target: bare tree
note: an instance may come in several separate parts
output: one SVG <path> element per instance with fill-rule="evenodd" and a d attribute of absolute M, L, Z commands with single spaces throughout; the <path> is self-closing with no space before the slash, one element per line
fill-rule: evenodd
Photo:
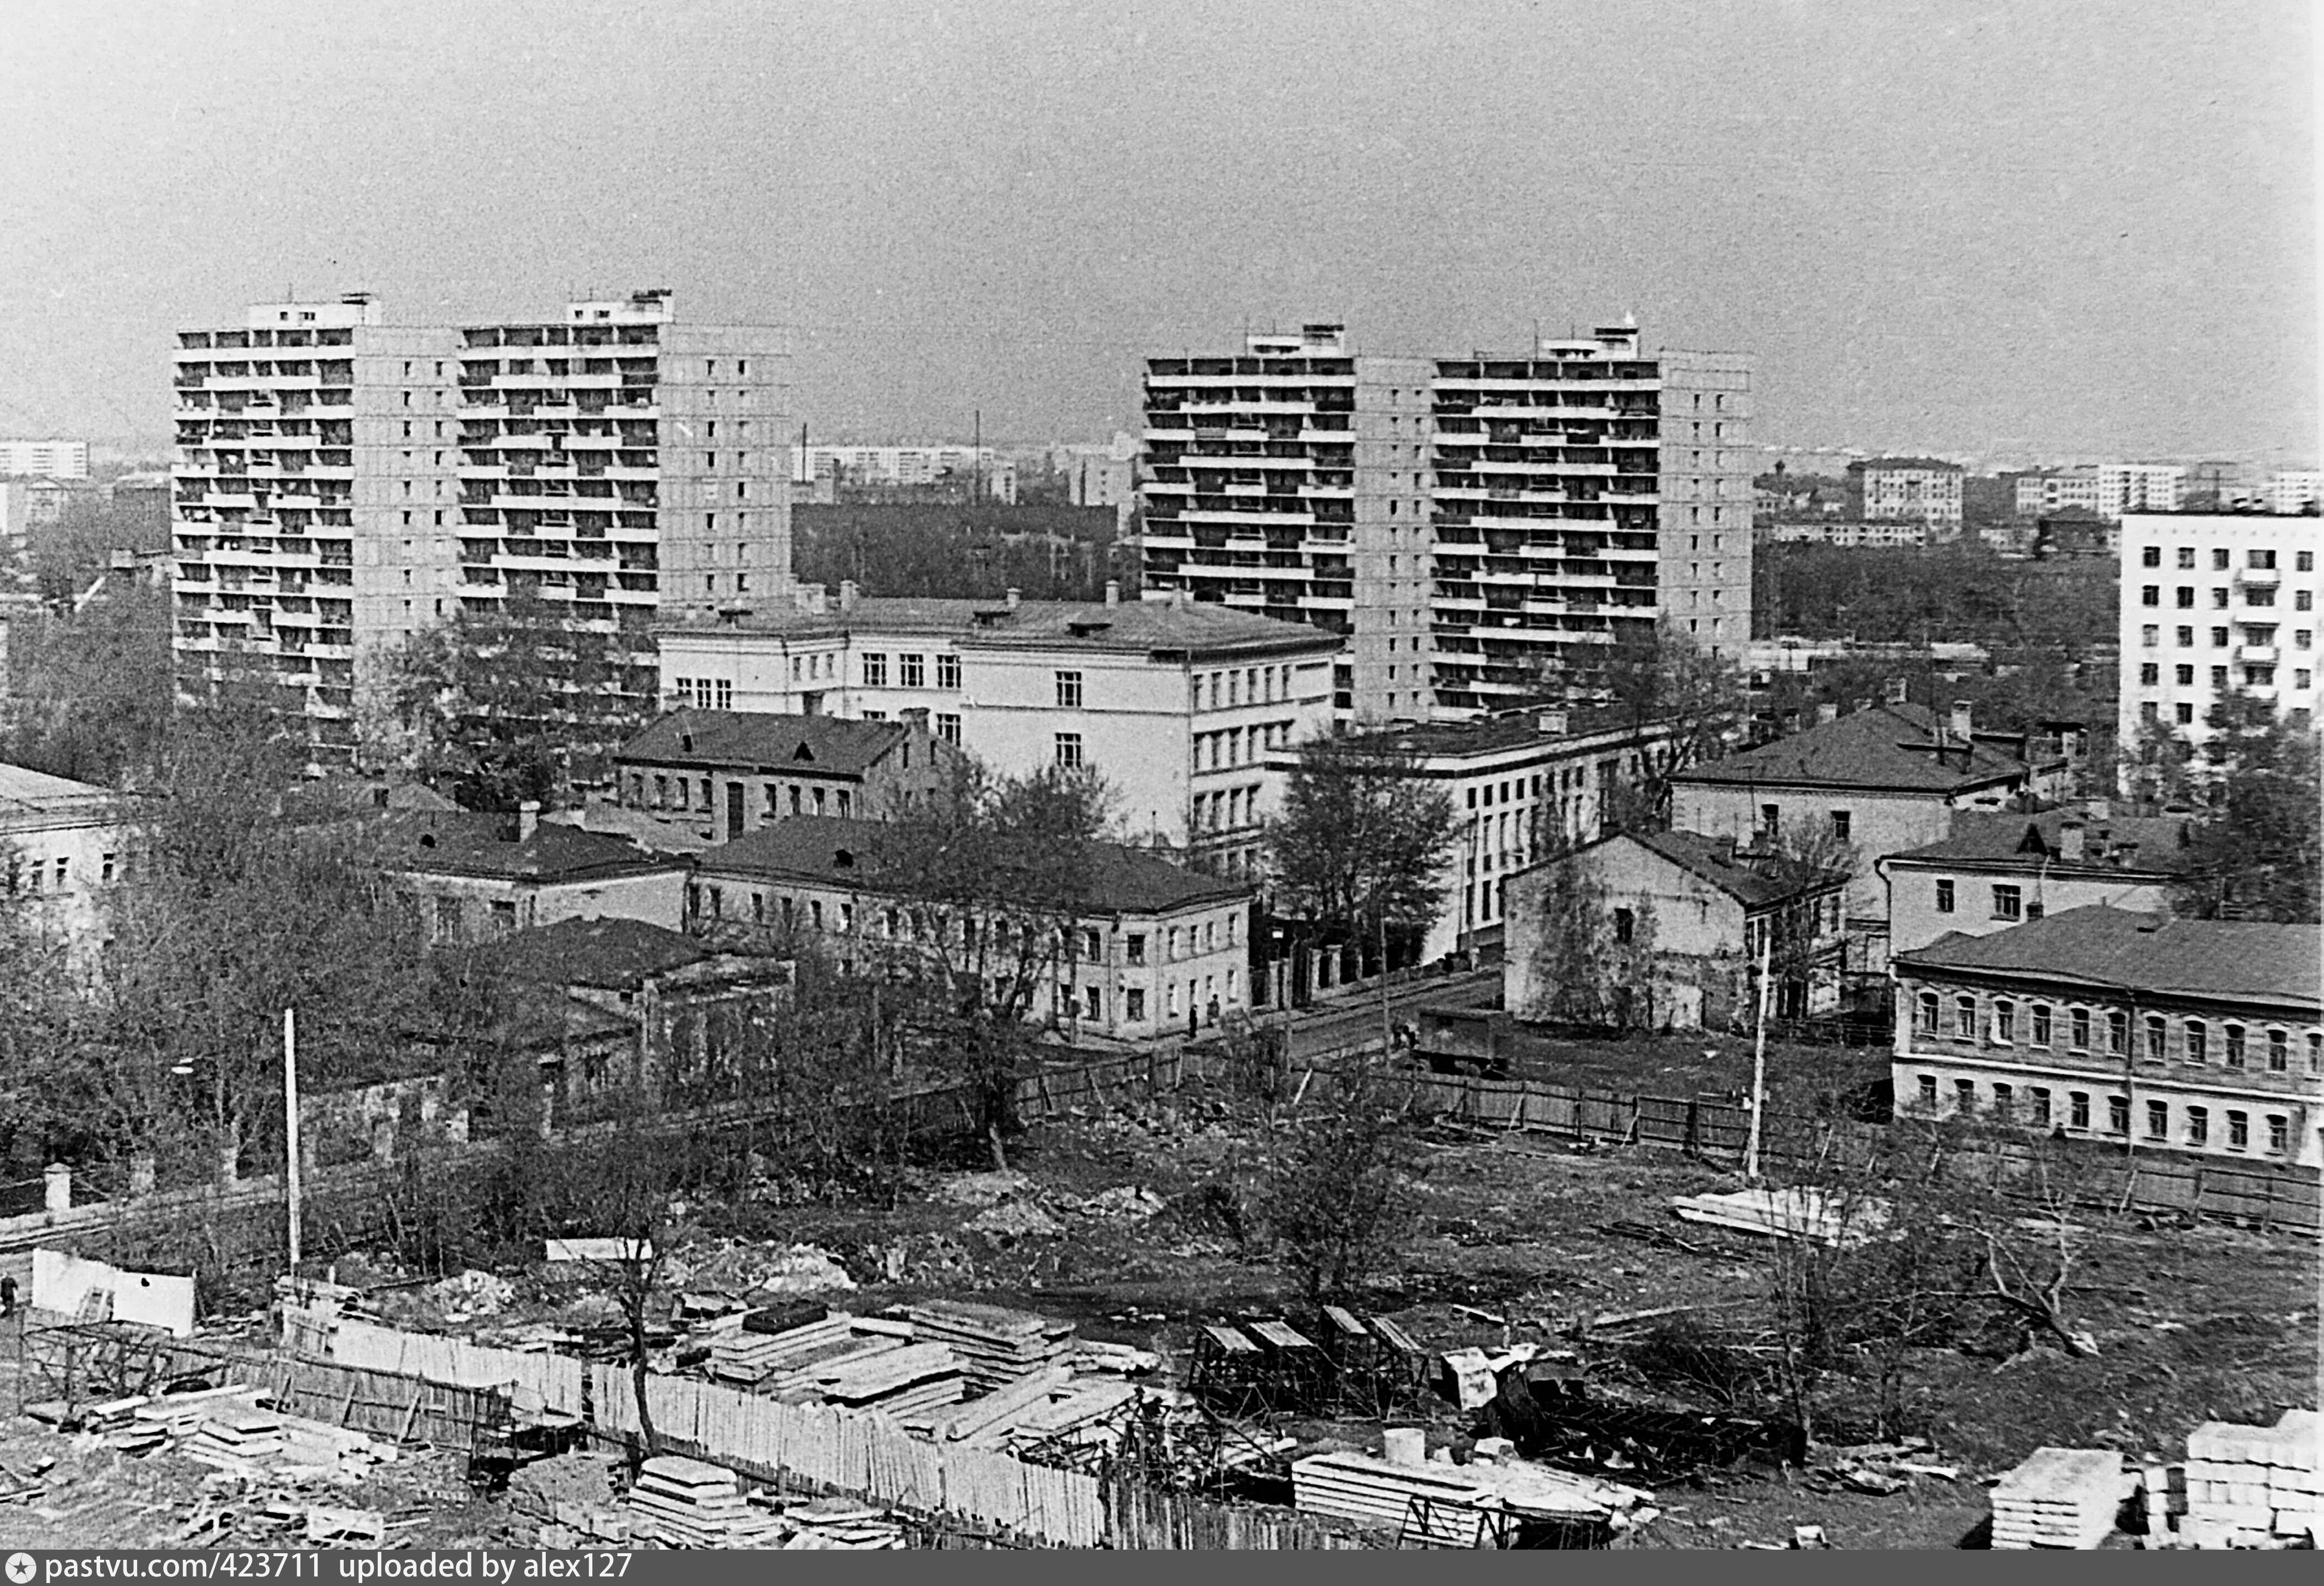
<path fill-rule="evenodd" d="M 1606 829 L 1660 829 L 1668 825 L 1672 779 L 1683 770 L 1721 755 L 1741 734 L 1749 713 L 1742 677 L 1731 661 L 1701 646 L 1667 617 L 1650 628 L 1637 623 L 1603 653 L 1602 665 L 1578 672 L 1545 672 L 1544 689 L 1563 694 L 1572 704 L 1611 715 L 1638 743 L 1635 770 L 1609 791 L 1600 822 Z"/>
<path fill-rule="evenodd" d="M 1262 1212 L 1286 1268 L 1311 1303 L 1349 1298 L 1395 1253 L 1409 1215 L 1406 1184 L 1413 1148 L 1411 1080 L 1389 1068 L 1387 1055 L 1355 1058 L 1331 1077 L 1278 1147 L 1261 1191 Z"/>

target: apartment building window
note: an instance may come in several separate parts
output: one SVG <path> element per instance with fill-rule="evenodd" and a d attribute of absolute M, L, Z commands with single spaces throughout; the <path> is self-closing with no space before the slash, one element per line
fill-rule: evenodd
<path fill-rule="evenodd" d="M 2177 587 L 2175 594 L 2176 605 L 2181 609 L 2193 609 L 2196 604 L 2196 591 L 2194 587 L 2183 586 Z"/>
<path fill-rule="evenodd" d="M 2052 1094 L 2047 1087 L 2036 1086 L 2029 1089 L 2029 1109 L 2032 1122 L 2046 1128 L 2052 1120 Z"/>
<path fill-rule="evenodd" d="M 2150 1100 L 2145 1104 L 2146 1124 L 2145 1135 L 2149 1140 L 2164 1141 L 2168 1137 L 2169 1108 L 2165 1102 Z"/>
<path fill-rule="evenodd" d="M 2301 572 L 2312 572 L 2315 568 L 2314 553 L 2310 550 L 2300 550 L 2295 553 L 2295 570 Z"/>
<path fill-rule="evenodd" d="M 962 742 L 962 717 L 957 714 L 938 713 L 934 718 L 936 735 L 938 739 L 957 747 Z"/>
<path fill-rule="evenodd" d="M 2161 548 L 2157 546 L 2148 546 L 2142 549 L 2141 566 L 2158 568 L 2161 565 Z"/>
<path fill-rule="evenodd" d="M 2324 1072 L 2324 1034 L 2310 1031 L 2306 1037 L 2307 1057 L 2307 1072 L 2312 1075 Z"/>
<path fill-rule="evenodd" d="M 2208 1062 L 2208 1030 L 2205 1023 L 2198 1019 L 2189 1019 L 2185 1026 L 2184 1042 L 2185 1060 L 2191 1065 L 2202 1065 Z"/>
<path fill-rule="evenodd" d="M 1997 1000 L 1994 1005 L 1992 1027 L 1994 1040 L 2000 1045 L 2015 1044 L 2015 1010 L 2014 1003 L 2007 1000 Z"/>
<path fill-rule="evenodd" d="M 2181 625 L 2175 629 L 2175 643 L 2179 648 L 2192 648 L 2195 643 L 2195 630 L 2190 626 Z"/>
<path fill-rule="evenodd" d="M 2141 629 L 2142 647 L 2150 649 L 2159 647 L 2161 628 L 2154 624 L 2145 624 Z"/>
<path fill-rule="evenodd" d="M 2246 1030 L 2243 1026 L 2231 1024 L 2224 1027 L 2223 1060 L 2225 1066 L 2238 1069 L 2245 1068 L 2246 1060 Z"/>
<path fill-rule="evenodd" d="M 1924 1112 L 1932 1113 L 1938 1109 L 1938 1092 L 1937 1082 L 1934 1076 L 1923 1074 L 1918 1077 L 1918 1093 L 1921 1108 Z"/>
<path fill-rule="evenodd" d="M 2164 1019 L 2158 1016 L 2148 1016 L 2144 1022 L 2144 1055 L 2147 1062 L 2158 1064 L 2165 1062 L 2167 1055 L 2167 1027 Z"/>
<path fill-rule="evenodd" d="M 917 689 L 925 687 L 924 656 L 917 653 L 907 653 L 898 657 L 899 683 L 901 687 Z"/>
<path fill-rule="evenodd" d="M 1059 733 L 1055 735 L 1055 762 L 1062 767 L 1077 768 L 1084 764 L 1083 739 L 1080 733 Z"/>
<path fill-rule="evenodd" d="M 2152 687 L 2159 683 L 2159 667 L 2154 663 L 2143 663 L 2139 669 L 2139 681 L 2142 686 Z"/>
<path fill-rule="evenodd" d="M 2190 664 L 2181 664 L 2175 667 L 2175 680 L 2179 687 L 2191 687 L 2194 682 L 2194 667 Z M 2151 671 L 2152 668 L 2144 669 Z"/>
<path fill-rule="evenodd" d="M 2069 1093 L 2068 1128 L 2085 1131 L 2090 1128 L 2090 1099 L 2088 1093 L 2077 1091 Z"/>
<path fill-rule="evenodd" d="M 1146 991 L 1141 988 L 1127 988 L 1124 993 L 1125 1023 L 1140 1023 L 1146 1019 Z"/>
<path fill-rule="evenodd" d="M 2211 567 L 2214 571 L 2227 571 L 2230 565 L 2230 551 L 2222 548 L 2214 548 L 2211 556 Z"/>
<path fill-rule="evenodd" d="M 2265 1117 L 2267 1137 L 2266 1150 L 2269 1155 L 2282 1156 L 2287 1154 L 2289 1144 L 2289 1122 L 2286 1115 L 2270 1114 Z"/>
<path fill-rule="evenodd" d="M 887 684 L 887 657 L 884 653 L 868 652 L 862 657 L 862 683 L 865 687 L 884 687 Z"/>
<path fill-rule="evenodd" d="M 2186 1143 L 2190 1146 L 2202 1147 L 2208 1145 L 2209 1132 L 2209 1109 L 2199 1105 L 2190 1105 L 2186 1110 Z"/>
<path fill-rule="evenodd" d="M 1846 843 L 1850 839 L 1851 821 L 1851 813 L 1846 810 L 1835 810 L 1831 813 L 1831 834 L 1834 839 L 1841 843 Z"/>
<path fill-rule="evenodd" d="M 2173 706 L 2173 718 L 2176 724 L 2184 725 L 2190 724 L 2195 720 L 2192 703 L 2181 702 Z"/>
<path fill-rule="evenodd" d="M 2078 1008 L 2070 1011 L 2070 1049 L 2075 1051 L 2088 1051 L 2090 1046 L 2091 1017 L 2089 1010 Z"/>
<path fill-rule="evenodd" d="M 1763 834 L 1772 837 L 1778 834 L 1780 828 L 1780 807 L 1775 804 L 1765 804 L 1760 807 L 1760 824 Z"/>
<path fill-rule="evenodd" d="M 1058 708 L 1077 709 L 1083 707 L 1084 698 L 1083 674 L 1080 670 L 1059 670 L 1055 673 L 1056 703 Z"/>
<path fill-rule="evenodd" d="M 458 898 L 439 898 L 434 899 L 435 935 L 439 941 L 456 941 L 460 936 L 462 906 Z"/>
<path fill-rule="evenodd" d="M 1954 1083 L 1955 1111 L 1964 1116 L 1974 1115 L 1978 1110 L 1977 1105 L 1974 1083 L 1967 1079 L 1955 1079 Z"/>
<path fill-rule="evenodd" d="M 1935 883 L 1935 908 L 1938 912 L 1948 914 L 1955 911 L 1955 882 L 1950 879 L 1940 879 Z"/>
<path fill-rule="evenodd" d="M 732 710 L 733 701 L 733 683 L 727 679 L 714 680 L 713 686 L 715 692 L 715 708 L 722 711 Z"/>
<path fill-rule="evenodd" d="M 1968 1040 L 1974 1039 L 1977 1032 L 1977 1005 L 1974 997 L 1961 996 L 1955 999 L 1952 1035 L 1958 1039 Z"/>
<path fill-rule="evenodd" d="M 2238 1110 L 2229 1110 L 2227 1114 L 2227 1145 L 2228 1149 L 2237 1151 L 2247 1150 L 2250 1141 L 2249 1120 L 2247 1112 Z"/>
<path fill-rule="evenodd" d="M 1614 932 L 1617 943 L 1628 944 L 1635 939 L 1635 912 L 1628 908 L 1618 908 L 1614 910 Z"/>
<path fill-rule="evenodd" d="M 2126 1096 L 2108 1096 L 2107 1101 L 2107 1132 L 2116 1135 L 2127 1135 L 2130 1129 L 2130 1102 Z"/>
<path fill-rule="evenodd" d="M 2229 629 L 2223 626 L 2214 626 L 2209 631 L 2211 648 L 2226 648 L 2229 642 Z"/>
<path fill-rule="evenodd" d="M 2307 589 L 2294 591 L 2294 610 L 2303 612 L 2311 610 L 2313 606 L 2313 592 Z"/>
<path fill-rule="evenodd" d="M 2119 1010 L 2109 1010 L 2107 1016 L 2107 1051 L 2112 1056 L 2126 1057 L 2129 1054 L 2129 1022 L 2127 1014 Z"/>
<path fill-rule="evenodd" d="M 1131 967 L 1143 967 L 1146 963 L 1146 935 L 1142 933 L 1131 933 L 1124 936 L 1124 953 L 1125 964 Z"/>
<path fill-rule="evenodd" d="M 1992 915 L 1996 919 L 2016 920 L 2023 917 L 2022 889 L 2017 885 L 1997 884 L 1992 887 Z"/>
<path fill-rule="evenodd" d="M 2160 588 L 2156 586 L 2143 586 L 2141 593 L 2141 603 L 2143 606 L 2155 607 L 2160 605 Z"/>
<path fill-rule="evenodd" d="M 941 689 L 958 690 L 961 687 L 961 667 L 959 656 L 951 654 L 938 654 L 935 663 L 936 687 Z"/>
<path fill-rule="evenodd" d="M 1916 1028 L 1923 1033 L 1935 1034 L 1940 1028 L 1940 999 L 1934 991 L 1923 991 L 1918 995 L 1916 1006 Z"/>
<path fill-rule="evenodd" d="M 2271 1028 L 2267 1033 L 2268 1053 L 2267 1066 L 2270 1072 L 2283 1073 L 2289 1070 L 2289 1036 L 2286 1030 Z"/>
<path fill-rule="evenodd" d="M 2176 549 L 2175 566 L 2181 569 L 2192 569 L 2196 565 L 2196 553 L 2192 547 L 2181 547 Z"/>

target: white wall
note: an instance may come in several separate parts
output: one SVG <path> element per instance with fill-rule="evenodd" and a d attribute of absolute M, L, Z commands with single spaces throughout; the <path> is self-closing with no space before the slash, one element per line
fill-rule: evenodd
<path fill-rule="evenodd" d="M 1912 952 L 1953 932 L 1973 936 L 1988 935 L 2032 917 L 2031 906 L 2037 905 L 2048 915 L 2098 903 L 2139 912 L 2166 912 L 2170 906 L 2168 882 L 2151 877 L 2046 873 L 2034 867 L 2005 873 L 1987 868 L 1973 870 L 1947 869 L 1936 863 L 1891 863 L 1886 870 L 1891 953 Z M 2015 920 L 1996 916 L 1992 889 L 1997 884 L 2019 887 L 2022 912 Z M 1950 913 L 1938 909 L 1938 882 L 1951 881 L 1955 905 Z"/>

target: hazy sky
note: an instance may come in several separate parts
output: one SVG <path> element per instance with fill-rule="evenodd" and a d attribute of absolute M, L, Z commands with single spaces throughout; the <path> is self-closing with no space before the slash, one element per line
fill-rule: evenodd
<path fill-rule="evenodd" d="M 1959 453 L 2310 456 L 2319 416 L 2311 17 L 2301 0 L 2006 3 L 919 3 L 291 4 L 5 0 L 0 50 L 0 429 L 166 437 L 171 328 L 237 319 L 246 301 L 370 288 L 399 319 L 555 312 L 576 288 L 672 287 L 682 316 L 794 326 L 798 410 L 821 436 L 962 435 L 981 406 L 988 437 L 1097 437 L 1133 423 L 1139 358 L 1310 318 L 1344 319 L 1361 349 L 1521 348 L 1533 334 L 1634 311 L 1652 342 L 1756 351 L 1764 439 Z"/>

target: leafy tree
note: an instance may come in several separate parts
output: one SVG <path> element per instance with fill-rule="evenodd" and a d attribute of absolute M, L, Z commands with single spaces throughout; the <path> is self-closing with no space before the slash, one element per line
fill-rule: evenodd
<path fill-rule="evenodd" d="M 1634 770 L 1609 799 L 1600 821 L 1608 829 L 1655 830 L 1668 825 L 1672 777 L 1717 756 L 1741 736 L 1749 712 L 1742 675 L 1729 659 L 1701 646 L 1667 617 L 1654 627 L 1618 638 L 1602 671 L 1601 708 L 1640 742 Z"/>
<path fill-rule="evenodd" d="M 1312 1304 L 1348 1299 L 1393 1257 L 1408 1225 L 1412 1206 L 1406 1189 L 1414 1149 L 1411 1081 L 1388 1068 L 1385 1056 L 1355 1059 L 1331 1080 L 1310 1111 L 1296 1119 L 1277 1148 L 1261 1193 L 1262 1213 L 1279 1248 L 1281 1260 Z"/>
<path fill-rule="evenodd" d="M 1511 908 L 1530 910 L 1529 947 L 1523 968 L 1533 994 L 1524 1007 L 1512 1010 L 1529 1019 L 1620 1031 L 1654 1028 L 1663 1010 L 1661 961 L 1655 946 L 1655 914 L 1650 900 L 1625 900 L 1619 908 L 1602 873 L 1597 845 L 1552 844 L 1541 850 L 1545 862 L 1533 882 L 1512 894 Z"/>
<path fill-rule="evenodd" d="M 2319 834 L 2319 761 L 2318 733 L 2280 716 L 2270 701 L 2238 691 L 2221 696 L 2206 719 L 2210 733 L 2192 751 L 2172 735 L 2150 743 L 2146 763 L 2157 791 L 2198 806 L 2186 863 L 2174 884 L 2173 908 L 2190 917 L 2316 922 L 2324 917 L 2324 835 Z"/>
<path fill-rule="evenodd" d="M 1297 763 L 1289 774 L 1281 812 L 1267 824 L 1265 840 L 1275 881 L 1277 911 L 1297 918 L 1324 942 L 1356 943 L 1423 932 L 1437 917 L 1456 844 L 1457 816 L 1449 795 L 1419 777 L 1416 758 L 1387 735 L 1314 738 L 1302 747 Z"/>
<path fill-rule="evenodd" d="M 556 803 L 572 785 L 606 779 L 612 753 L 653 715 L 659 684 L 653 668 L 631 664 L 637 636 L 625 631 L 599 632 L 574 620 L 563 604 L 520 592 L 490 609 L 471 609 L 419 633 L 386 659 L 384 703 L 394 727 L 404 735 L 404 754 L 420 773 L 471 809 L 508 810 L 527 799 Z M 387 746 L 374 742 L 370 752 L 380 755 Z"/>
<path fill-rule="evenodd" d="M 171 623 L 168 591 L 124 582 L 76 611 L 32 616 L 5 622 L 8 687 L 0 697 L 0 760 L 70 779 L 108 786 L 151 762 L 167 729 L 174 693 L 170 641 Z"/>

